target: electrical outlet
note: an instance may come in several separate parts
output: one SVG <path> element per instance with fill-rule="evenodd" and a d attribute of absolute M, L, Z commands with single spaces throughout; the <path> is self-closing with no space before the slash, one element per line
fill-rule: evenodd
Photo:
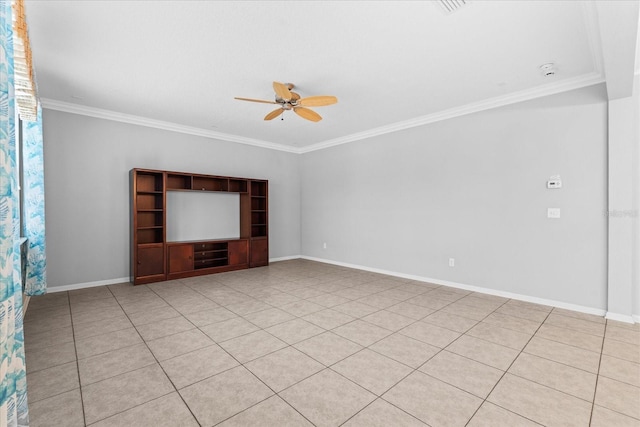
<path fill-rule="evenodd" d="M 550 218 L 557 219 L 561 217 L 561 209 L 559 208 L 548 208 L 547 217 Z"/>
<path fill-rule="evenodd" d="M 323 249 L 327 249 L 327 244 L 325 241 L 323 244 Z"/>
<path fill-rule="evenodd" d="M 453 258 L 449 258 L 449 267 L 454 267 L 455 265 L 455 259 Z"/>

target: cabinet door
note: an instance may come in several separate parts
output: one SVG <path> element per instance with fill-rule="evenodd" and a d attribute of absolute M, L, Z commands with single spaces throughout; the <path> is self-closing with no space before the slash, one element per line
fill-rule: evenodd
<path fill-rule="evenodd" d="M 180 272 L 189 271 L 193 270 L 193 245 L 187 244 L 188 245 L 169 246 L 169 273 L 175 273 Z"/>
<path fill-rule="evenodd" d="M 137 277 L 141 277 L 162 274 L 164 274 L 164 259 L 163 246 L 158 247 L 152 247 L 138 248 L 137 253 Z"/>
<path fill-rule="evenodd" d="M 268 251 L 268 239 L 255 239 L 251 241 L 251 256 L 250 267 L 252 267 L 268 265 L 269 258 Z"/>
<path fill-rule="evenodd" d="M 229 265 L 233 266 L 236 265 L 242 265 L 248 263 L 248 240 L 240 240 L 238 241 L 228 241 L 228 249 Z"/>

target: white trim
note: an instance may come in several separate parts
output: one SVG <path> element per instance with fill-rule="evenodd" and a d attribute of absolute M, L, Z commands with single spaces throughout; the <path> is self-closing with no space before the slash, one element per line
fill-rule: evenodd
<path fill-rule="evenodd" d="M 304 256 L 300 257 L 303 259 L 325 263 L 351 268 L 398 277 L 425 282 L 477 292 L 527 302 L 555 307 L 598 316 L 605 316 L 606 310 L 577 305 L 559 301 L 535 297 L 487 288 L 470 285 L 443 280 L 395 272 L 387 270 L 368 267 L 354 264 L 346 263 L 326 259 Z"/>
<path fill-rule="evenodd" d="M 293 255 L 291 256 L 287 256 L 274 258 L 270 258 L 269 262 L 275 262 L 291 260 L 296 259 L 300 259 L 301 257 L 301 255 Z"/>
<path fill-rule="evenodd" d="M 621 322 L 633 324 L 637 322 L 634 321 L 634 316 L 630 315 L 625 315 L 616 313 L 608 312 L 607 312 L 605 316 L 605 318 L 609 320 L 613 320 Z"/>
<path fill-rule="evenodd" d="M 599 73 L 594 72 L 574 78 L 505 95 L 445 110 L 428 115 L 368 130 L 304 147 L 298 151 L 302 154 L 377 136 L 407 129 L 487 110 L 564 92 L 598 84 L 605 81 L 604 77 Z"/>
<path fill-rule="evenodd" d="M 632 319 L 633 319 L 635 323 L 640 323 L 640 315 L 632 315 Z"/>
<path fill-rule="evenodd" d="M 194 127 L 96 108 L 45 98 L 40 99 L 43 108 L 81 115 L 171 131 L 225 141 L 238 143 L 298 154 L 302 154 L 403 130 L 491 109 L 598 84 L 605 81 L 602 73 L 597 71 L 591 73 L 509 94 L 488 99 L 454 108 L 372 129 L 299 148 L 257 139 L 248 138 Z"/>
<path fill-rule="evenodd" d="M 124 278 L 119 278 L 90 282 L 81 283 L 66 285 L 51 287 L 50 285 L 47 289 L 47 293 L 51 293 L 69 291 L 74 290 L 95 287 L 114 284 L 125 283 L 130 283 L 130 277 L 122 277 Z"/>
<path fill-rule="evenodd" d="M 41 103 L 43 108 L 92 117 L 137 125 L 208 138 L 238 143 L 276 150 L 294 153 L 299 153 L 299 149 L 283 145 L 255 139 L 229 134 L 163 121 L 151 119 L 140 116 L 133 115 L 75 104 L 46 98 L 41 98 Z"/>

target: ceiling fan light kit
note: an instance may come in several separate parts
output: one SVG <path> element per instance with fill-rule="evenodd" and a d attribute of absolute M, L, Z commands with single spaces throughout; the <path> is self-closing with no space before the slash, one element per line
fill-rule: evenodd
<path fill-rule="evenodd" d="M 324 95 L 301 98 L 299 94 L 291 91 L 295 86 L 293 83 L 282 83 L 273 81 L 273 87 L 275 94 L 275 101 L 269 101 L 249 98 L 235 97 L 235 99 L 239 100 L 280 105 L 280 107 L 265 116 L 263 120 L 271 120 L 281 115 L 286 110 L 293 110 L 299 116 L 309 121 L 316 122 L 322 120 L 322 117 L 314 111 L 305 107 L 315 107 L 331 105 L 337 103 L 337 97 Z"/>

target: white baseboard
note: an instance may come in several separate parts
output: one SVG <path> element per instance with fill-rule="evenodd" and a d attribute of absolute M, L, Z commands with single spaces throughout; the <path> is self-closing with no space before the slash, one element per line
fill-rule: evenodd
<path fill-rule="evenodd" d="M 119 278 L 90 282 L 51 287 L 47 287 L 47 292 L 50 293 L 60 292 L 80 289 L 101 286 L 122 283 L 130 283 L 130 277 L 125 277 L 123 278 Z"/>
<path fill-rule="evenodd" d="M 582 306 L 559 301 L 546 299 L 487 288 L 470 285 L 443 280 L 413 275 L 401 273 L 336 261 L 313 257 L 301 256 L 304 259 L 372 272 L 419 281 L 482 293 L 521 301 L 561 308 L 573 311 L 600 316 L 605 316 L 606 310 L 595 308 Z"/>
<path fill-rule="evenodd" d="M 616 313 L 608 312 L 607 312 L 605 316 L 605 318 L 609 320 L 613 320 L 626 323 L 630 323 L 632 324 L 638 322 L 640 319 L 634 321 L 634 317 L 640 317 L 640 316 L 626 315 Z"/>
<path fill-rule="evenodd" d="M 294 256 L 289 256 L 273 258 L 270 258 L 269 262 L 275 262 L 291 260 L 295 259 L 299 259 L 303 256 L 299 255 L 292 255 Z"/>
<path fill-rule="evenodd" d="M 640 323 L 640 315 L 632 315 L 632 317 L 635 323 Z"/>

